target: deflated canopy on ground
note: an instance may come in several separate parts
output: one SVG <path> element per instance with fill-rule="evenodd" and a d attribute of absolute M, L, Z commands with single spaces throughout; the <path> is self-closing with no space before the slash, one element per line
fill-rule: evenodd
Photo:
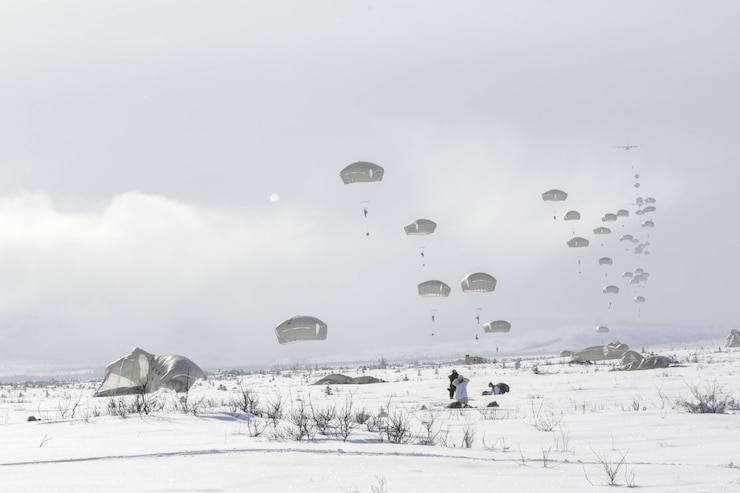
<path fill-rule="evenodd" d="M 106 367 L 104 379 L 94 397 L 105 397 L 155 392 L 162 388 L 170 389 L 179 392 L 187 392 L 196 380 L 205 378 L 204 372 L 192 361 L 184 356 L 174 355 L 160 356 L 151 354 L 139 348 L 134 348 L 131 353 L 110 364 Z"/>
<path fill-rule="evenodd" d="M 725 347 L 740 347 L 740 332 L 733 328 L 727 338 L 726 345 Z"/>
<path fill-rule="evenodd" d="M 326 340 L 328 329 L 327 324 L 317 318 L 312 316 L 295 316 L 280 323 L 275 329 L 276 336 L 280 344 L 290 344 L 303 341 L 320 340 Z"/>
<path fill-rule="evenodd" d="M 340 374 L 331 374 L 317 381 L 314 385 L 333 385 L 356 384 L 362 384 L 379 383 L 384 382 L 384 380 L 369 376 L 351 377 Z"/>
<path fill-rule="evenodd" d="M 385 170 L 380 166 L 370 162 L 362 161 L 358 161 L 347 166 L 340 171 L 340 176 L 344 184 L 381 181 Z"/>
<path fill-rule="evenodd" d="M 617 340 L 615 340 L 603 346 L 593 346 L 574 353 L 571 356 L 574 361 L 578 362 L 595 361 L 616 359 L 620 359 L 629 348 L 628 345 L 621 343 Z"/>
<path fill-rule="evenodd" d="M 655 369 L 666 368 L 670 365 L 671 361 L 669 357 L 655 355 L 645 356 L 635 351 L 629 350 L 624 353 L 621 360 L 622 367 L 618 369 L 625 371 L 629 371 Z"/>

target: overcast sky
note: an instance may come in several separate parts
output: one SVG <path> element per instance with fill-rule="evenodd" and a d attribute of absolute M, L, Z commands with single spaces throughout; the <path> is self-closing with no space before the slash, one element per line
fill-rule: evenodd
<path fill-rule="evenodd" d="M 475 354 L 531 347 L 535 339 L 557 340 L 575 334 L 583 344 L 600 343 L 595 326 L 608 325 L 611 337 L 650 341 L 648 334 L 724 336 L 737 322 L 739 171 L 736 144 L 740 129 L 739 3 L 731 1 L 492 2 L 390 1 L 9 1 L 0 3 L 0 364 L 104 365 L 138 346 L 156 354 L 185 354 L 206 368 L 311 360 L 356 352 L 376 357 L 401 349 L 421 355 L 449 344 Z M 280 346 L 273 328 L 293 315 L 312 315 L 328 323 L 328 340 Z M 385 167 L 381 183 L 343 185 L 338 171 L 358 159 Z M 493 294 L 462 294 L 459 281 L 474 271 L 490 272 L 499 282 Z M 592 234 L 603 214 L 624 207 L 632 214 L 603 239 Z M 454 288 L 448 299 L 421 299 L 415 285 L 438 278 Z M 437 221 L 437 232 L 426 238 L 406 237 L 402 226 L 419 217 Z M 655 198 L 654 229 L 642 228 L 634 203 L 638 196 Z M 509 335 L 484 334 L 474 316 L 485 322 L 502 318 L 513 324 Z M 635 255 L 617 237 L 627 232 L 649 243 L 649 255 Z M 627 285 L 620 273 L 640 267 L 651 277 L 639 290 Z M 565 203 L 543 202 L 541 193 L 555 187 L 570 193 Z M 569 249 L 565 242 L 575 234 L 591 239 L 588 249 Z M 619 296 L 600 292 L 607 282 L 621 285 Z M 565 223 L 561 215 L 574 208 L 583 220 Z M 597 265 L 601 255 L 614 257 L 612 268 Z M 631 300 L 638 293 L 648 300 L 640 306 Z M 640 144 L 629 152 L 614 146 Z"/>

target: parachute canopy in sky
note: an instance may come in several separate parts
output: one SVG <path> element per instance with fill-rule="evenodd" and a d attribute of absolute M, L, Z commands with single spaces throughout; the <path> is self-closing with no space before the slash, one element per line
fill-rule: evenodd
<path fill-rule="evenodd" d="M 617 215 L 613 213 L 605 213 L 601 218 L 602 221 L 605 222 L 616 221 L 617 219 Z"/>
<path fill-rule="evenodd" d="M 613 260 L 609 257 L 601 257 L 598 262 L 600 266 L 601 265 L 611 265 L 613 264 Z"/>
<path fill-rule="evenodd" d="M 567 212 L 564 216 L 564 220 L 566 221 L 575 220 L 580 220 L 581 216 L 579 212 L 574 210 L 572 210 Z"/>
<path fill-rule="evenodd" d="M 450 286 L 443 282 L 438 280 L 430 280 L 421 283 L 417 286 L 418 290 L 418 294 L 423 297 L 429 297 L 433 298 L 440 297 L 448 297 L 451 291 Z"/>
<path fill-rule="evenodd" d="M 484 324 L 483 327 L 484 332 L 489 333 L 507 333 L 511 330 L 511 325 L 509 322 L 502 320 L 495 320 L 497 321 L 492 321 Z"/>
<path fill-rule="evenodd" d="M 586 239 L 581 237 L 574 237 L 567 242 L 567 245 L 572 248 L 587 247 L 589 244 L 589 240 Z"/>
<path fill-rule="evenodd" d="M 601 325 L 603 326 L 598 326 L 596 330 L 597 333 L 607 333 L 609 332 L 609 328 L 605 326 Z"/>
<path fill-rule="evenodd" d="M 553 189 L 543 193 L 542 196 L 543 200 L 548 201 L 563 201 L 567 199 L 568 194 L 561 190 L 557 189 Z"/>
<path fill-rule="evenodd" d="M 610 234 L 611 232 L 611 230 L 609 228 L 605 227 L 598 227 L 593 230 L 594 234 L 601 235 Z"/>
<path fill-rule="evenodd" d="M 606 294 L 615 294 L 619 293 L 619 287 L 614 285 L 607 285 L 602 288 L 602 292 Z"/>
<path fill-rule="evenodd" d="M 469 273 L 461 282 L 462 291 L 467 293 L 472 292 L 491 292 L 495 290 L 496 284 L 497 282 L 495 278 L 489 274 L 481 272 Z"/>
<path fill-rule="evenodd" d="M 347 166 L 340 172 L 340 176 L 344 184 L 381 181 L 385 170 L 380 166 L 370 162 L 362 161 L 358 161 Z"/>
<path fill-rule="evenodd" d="M 325 340 L 327 337 L 327 325 L 322 321 L 312 316 L 295 316 L 280 323 L 275 329 L 276 335 L 280 344 L 290 344 L 303 341 L 320 340 Z"/>
<path fill-rule="evenodd" d="M 436 230 L 437 224 L 433 221 L 426 219 L 418 219 L 405 226 L 404 225 L 404 230 L 407 235 L 416 235 L 423 236 L 431 234 Z"/>

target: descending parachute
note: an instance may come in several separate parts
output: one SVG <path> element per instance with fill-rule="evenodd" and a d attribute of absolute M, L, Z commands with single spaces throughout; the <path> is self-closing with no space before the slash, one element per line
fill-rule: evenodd
<path fill-rule="evenodd" d="M 564 201 L 568 197 L 567 193 L 561 190 L 557 189 L 553 189 L 542 193 L 543 200 L 548 201 Z"/>
<path fill-rule="evenodd" d="M 603 227 L 598 227 L 593 230 L 594 234 L 600 235 L 611 234 L 611 230 L 609 228 Z"/>
<path fill-rule="evenodd" d="M 362 161 L 358 161 L 347 166 L 340 171 L 340 177 L 345 184 L 381 181 L 384 173 L 384 168 L 371 162 Z"/>
<path fill-rule="evenodd" d="M 581 237 L 575 237 L 573 238 L 567 242 L 568 247 L 575 248 L 583 247 L 587 247 L 589 244 L 589 240 L 586 239 Z"/>
<path fill-rule="evenodd" d="M 495 278 L 489 274 L 480 272 L 468 274 L 461 282 L 462 291 L 466 293 L 475 292 L 491 292 L 495 290 L 496 284 L 497 282 Z"/>
<path fill-rule="evenodd" d="M 407 235 L 412 235 L 425 236 L 434 233 L 437 226 L 436 222 L 426 219 L 418 219 L 405 226 L 404 225 L 404 230 Z"/>
<path fill-rule="evenodd" d="M 381 181 L 384 174 L 384 169 L 380 166 L 370 162 L 362 161 L 358 161 L 347 166 L 340 171 L 340 177 L 344 184 L 363 183 Z M 370 235 L 368 224 L 368 207 L 369 201 L 361 201 L 366 227 L 366 236 Z"/>
<path fill-rule="evenodd" d="M 619 287 L 614 285 L 607 285 L 602 288 L 602 292 L 606 294 L 615 294 L 619 293 Z"/>
<path fill-rule="evenodd" d="M 553 202 L 558 202 L 566 200 L 568 194 L 561 190 L 557 189 L 553 189 L 542 193 L 542 197 L 544 201 Z M 557 221 L 558 209 L 553 212 L 553 219 Z"/>
<path fill-rule="evenodd" d="M 635 303 L 643 303 L 646 301 L 645 297 L 641 296 L 637 296 L 633 299 Z"/>
<path fill-rule="evenodd" d="M 426 219 L 418 219 L 403 227 L 407 236 L 426 236 L 432 234 L 436 230 L 437 224 L 433 221 Z M 425 255 L 424 250 L 425 248 L 422 244 L 419 248 L 422 261 L 422 266 L 426 266 L 425 259 Z"/>
<path fill-rule="evenodd" d="M 601 265 L 611 265 L 613 264 L 613 260 L 609 257 L 601 257 L 598 262 L 600 266 Z"/>
<path fill-rule="evenodd" d="M 581 219 L 581 215 L 578 211 L 572 210 L 567 212 L 564 216 L 564 220 L 566 221 L 575 220 L 579 220 Z"/>
<path fill-rule="evenodd" d="M 599 326 L 596 328 L 596 332 L 599 333 L 607 333 L 609 332 L 609 328 L 605 326 Z"/>
<path fill-rule="evenodd" d="M 441 281 L 437 280 L 430 280 L 421 283 L 417 286 L 418 294 L 423 297 L 428 297 L 432 298 L 441 297 L 448 297 L 452 289 L 445 283 Z"/>
<path fill-rule="evenodd" d="M 613 213 L 605 213 L 601 218 L 602 221 L 605 222 L 616 221 L 617 219 L 617 215 Z"/>
<path fill-rule="evenodd" d="M 511 325 L 509 322 L 502 320 L 498 320 L 494 321 L 488 322 L 483 325 L 483 330 L 487 333 L 507 333 L 511 330 Z"/>
<path fill-rule="evenodd" d="M 276 335 L 280 344 L 290 344 L 303 341 L 318 340 L 325 340 L 327 337 L 327 325 L 322 321 L 312 316 L 296 316 L 284 321 L 275 328 Z"/>
<path fill-rule="evenodd" d="M 649 220 L 641 223 L 641 226 L 650 228 L 654 227 L 654 222 L 650 220 Z"/>

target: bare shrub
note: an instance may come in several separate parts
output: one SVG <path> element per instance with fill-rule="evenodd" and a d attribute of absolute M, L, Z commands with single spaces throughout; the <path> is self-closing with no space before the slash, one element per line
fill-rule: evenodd
<path fill-rule="evenodd" d="M 723 390 L 716 381 L 707 384 L 703 387 L 698 384 L 688 385 L 690 396 L 689 398 L 678 397 L 677 406 L 691 413 L 713 413 L 724 414 L 727 408 L 731 408 L 735 406 L 734 399 L 723 394 Z"/>
<path fill-rule="evenodd" d="M 435 445 L 438 443 L 439 437 L 442 432 L 442 428 L 437 421 L 437 414 L 431 411 L 425 418 L 420 420 L 421 426 L 421 430 L 416 439 L 417 443 L 424 445 Z"/>
<path fill-rule="evenodd" d="M 278 394 L 271 401 L 267 403 L 265 410 L 265 415 L 272 424 L 276 428 L 282 418 L 283 419 L 284 414 L 285 410 L 285 404 L 283 398 Z"/>
<path fill-rule="evenodd" d="M 592 450 L 599 464 L 601 464 L 606 480 L 607 485 L 617 485 L 617 475 L 624 465 L 625 469 L 625 476 L 628 486 L 633 487 L 634 485 L 634 472 L 630 471 L 628 473 L 626 466 L 626 458 L 628 451 L 623 453 L 617 451 L 617 456 L 612 456 L 605 453 L 600 454 Z M 588 477 L 586 474 L 586 479 L 592 484 L 593 484 Z"/>
<path fill-rule="evenodd" d="M 335 406 L 319 408 L 313 406 L 313 404 L 309 404 L 313 425 L 321 435 L 328 436 L 329 432 L 332 427 L 337 414 Z"/>
<path fill-rule="evenodd" d="M 550 408 L 543 410 L 544 401 L 542 401 L 537 406 L 534 400 L 531 400 L 531 424 L 539 431 L 546 431 L 548 432 L 554 430 L 559 425 L 563 418 L 562 414 L 558 415 Z"/>
<path fill-rule="evenodd" d="M 316 429 L 309 410 L 303 401 L 299 399 L 296 406 L 292 408 L 287 417 L 288 425 L 286 431 L 286 435 L 290 438 L 296 441 L 311 440 L 315 437 Z"/>
<path fill-rule="evenodd" d="M 236 396 L 229 401 L 229 404 L 234 411 L 240 411 L 247 414 L 251 414 L 255 416 L 261 416 L 261 411 L 259 407 L 259 398 L 257 393 L 243 383 L 243 381 L 239 380 Z"/>
<path fill-rule="evenodd" d="M 342 438 L 345 442 L 354 430 L 357 425 L 353 415 L 353 407 L 352 396 L 346 398 L 344 405 L 334 416 L 334 428 L 337 436 Z"/>

